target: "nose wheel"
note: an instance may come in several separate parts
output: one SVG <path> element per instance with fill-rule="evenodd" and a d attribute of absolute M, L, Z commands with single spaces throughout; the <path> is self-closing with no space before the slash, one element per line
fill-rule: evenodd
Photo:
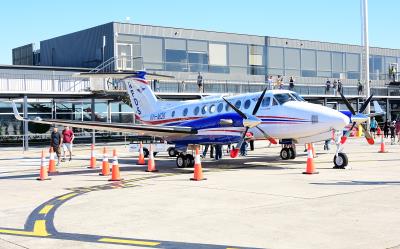
<path fill-rule="evenodd" d="M 348 164 L 348 158 L 346 154 L 341 152 L 339 152 L 336 156 L 335 154 L 333 161 L 335 166 L 332 168 L 337 169 L 345 169 L 345 168 Z"/>

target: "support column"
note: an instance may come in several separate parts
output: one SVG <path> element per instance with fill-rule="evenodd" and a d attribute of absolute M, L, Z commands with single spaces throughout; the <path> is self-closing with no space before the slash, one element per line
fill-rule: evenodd
<path fill-rule="evenodd" d="M 24 135 L 24 151 L 28 151 L 29 150 L 28 133 L 28 122 L 24 121 L 23 123 Z M 27 95 L 24 95 L 23 106 L 24 118 L 27 119 L 28 117 L 28 106 Z"/>
<path fill-rule="evenodd" d="M 111 101 L 107 101 L 107 122 L 110 123 L 111 123 L 112 119 L 111 110 L 112 112 L 111 107 Z"/>
<path fill-rule="evenodd" d="M 93 97 L 91 100 L 91 121 L 95 121 L 95 100 Z M 95 129 L 93 129 L 92 132 L 92 144 L 95 144 Z"/>
<path fill-rule="evenodd" d="M 391 113 L 390 113 L 391 111 L 390 106 L 390 102 L 388 97 L 386 100 L 386 120 L 391 119 Z"/>

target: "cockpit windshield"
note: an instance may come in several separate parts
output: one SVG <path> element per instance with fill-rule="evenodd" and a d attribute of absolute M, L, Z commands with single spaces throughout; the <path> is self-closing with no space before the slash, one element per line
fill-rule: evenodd
<path fill-rule="evenodd" d="M 281 105 L 289 101 L 298 101 L 298 100 L 288 93 L 281 93 L 277 94 L 274 94 L 274 97 Z"/>
<path fill-rule="evenodd" d="M 293 92 L 291 93 L 290 93 L 296 100 L 301 101 L 305 101 L 300 95 L 294 92 Z"/>

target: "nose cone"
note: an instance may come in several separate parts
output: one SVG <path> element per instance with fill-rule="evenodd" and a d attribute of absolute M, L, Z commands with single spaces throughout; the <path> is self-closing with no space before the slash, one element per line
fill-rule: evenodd
<path fill-rule="evenodd" d="M 331 120 L 332 128 L 336 130 L 343 130 L 345 126 L 349 124 L 350 122 L 350 121 L 349 117 L 337 111 L 334 111 L 337 113 L 334 113 L 330 119 Z"/>

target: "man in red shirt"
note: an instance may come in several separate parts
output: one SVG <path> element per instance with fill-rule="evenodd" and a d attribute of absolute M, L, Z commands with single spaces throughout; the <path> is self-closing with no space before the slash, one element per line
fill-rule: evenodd
<path fill-rule="evenodd" d="M 65 161 L 66 153 L 67 149 L 69 152 L 69 161 L 73 160 L 72 159 L 72 147 L 74 138 L 74 134 L 72 130 L 67 126 L 66 125 L 62 133 L 63 149 L 63 161 Z"/>

